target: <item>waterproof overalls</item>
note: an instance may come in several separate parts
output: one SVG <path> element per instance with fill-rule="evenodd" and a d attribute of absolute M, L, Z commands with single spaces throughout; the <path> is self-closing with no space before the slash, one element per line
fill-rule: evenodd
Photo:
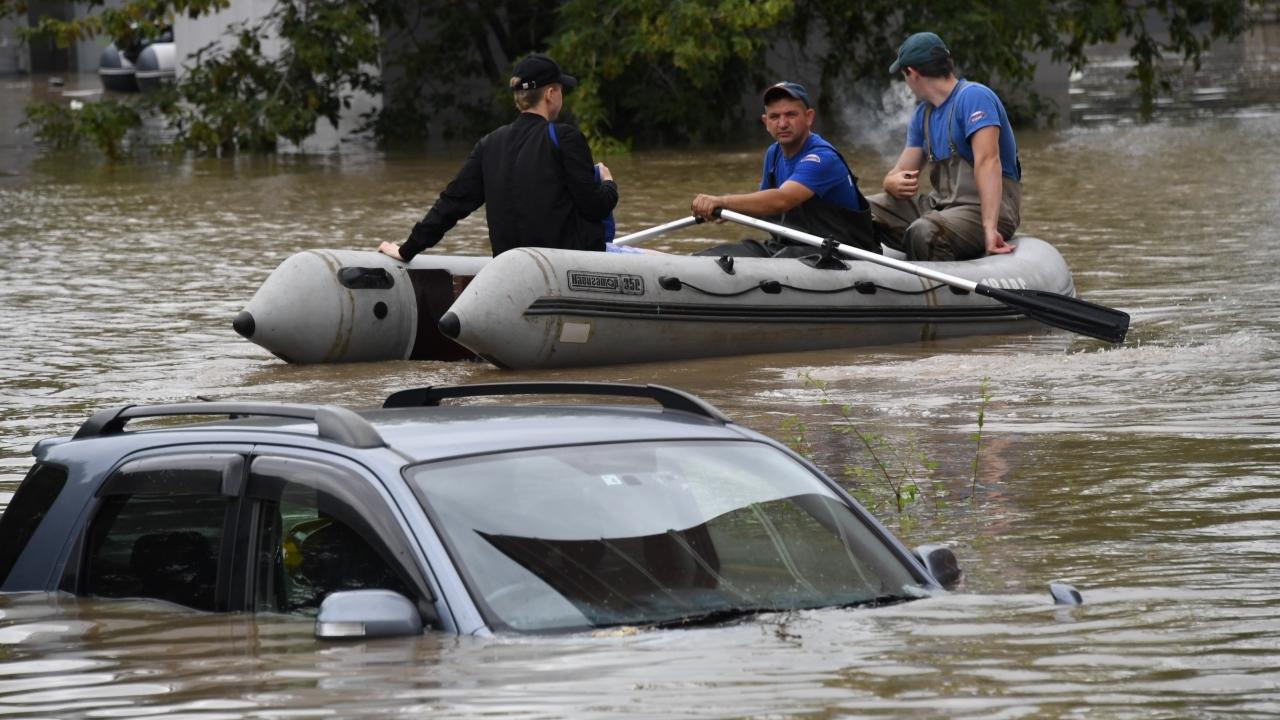
<path fill-rule="evenodd" d="M 941 161 L 933 155 L 929 125 L 934 107 L 928 104 L 924 110 L 923 127 L 925 160 L 924 169 L 932 186 L 930 194 L 904 200 L 884 192 L 869 197 L 876 226 L 883 234 L 886 244 L 903 251 L 909 260 L 965 260 L 984 256 L 986 252 L 985 233 L 982 223 L 980 197 L 972 163 L 958 153 L 954 138 L 955 117 L 959 94 L 970 85 L 962 80 L 954 91 L 957 95 L 951 104 L 945 127 L 948 139 L 949 155 Z M 997 228 L 1006 241 L 1012 237 L 1020 223 L 1021 183 L 1001 174 L 1002 192 Z"/>
<path fill-rule="evenodd" d="M 866 209 L 857 211 L 820 198 L 815 194 L 803 203 L 774 218 L 767 218 L 785 226 L 824 238 L 829 238 L 879 254 L 882 250 L 874 232 L 869 204 L 857 187 L 857 178 L 840 153 L 831 144 L 823 142 L 823 146 L 835 154 L 845 168 L 860 202 Z M 780 187 L 775 175 L 782 152 L 781 145 L 775 144 L 773 161 L 768 168 L 767 185 L 771 188 Z M 779 248 L 789 246 L 803 254 L 811 254 L 815 252 L 811 245 L 798 246 L 787 241 L 773 238 Z"/>

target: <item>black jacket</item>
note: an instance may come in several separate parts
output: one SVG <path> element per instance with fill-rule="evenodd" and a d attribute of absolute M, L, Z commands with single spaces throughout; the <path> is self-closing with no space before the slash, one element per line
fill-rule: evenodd
<path fill-rule="evenodd" d="M 547 121 L 539 115 L 525 111 L 514 121 L 493 131 L 476 144 L 463 166 L 399 250 L 405 260 L 436 244 L 449 229 L 483 204 L 486 208 L 490 240 L 494 256 L 515 247 L 541 247 L 604 251 L 604 221 L 619 200 L 616 183 L 596 181 L 590 150 L 584 137 L 574 126 L 558 123 L 555 127 L 559 148 L 551 142 Z"/>

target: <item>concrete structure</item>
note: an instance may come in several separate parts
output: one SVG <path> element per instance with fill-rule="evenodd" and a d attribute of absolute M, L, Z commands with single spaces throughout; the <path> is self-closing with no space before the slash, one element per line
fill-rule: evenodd
<path fill-rule="evenodd" d="M 212 44 L 226 42 L 226 34 L 233 25 L 256 22 L 269 14 L 275 4 L 275 0 L 232 0 L 228 9 L 194 19 L 184 16 L 176 17 L 173 25 L 178 64 L 178 73 L 180 77 L 185 73 L 185 67 L 199 50 Z M 269 55 L 277 54 L 281 48 L 278 38 L 263 43 L 263 52 Z"/>
<path fill-rule="evenodd" d="M 27 48 L 22 45 L 17 36 L 18 21 L 12 18 L 0 19 L 0 75 L 10 75 L 30 72 L 30 56 Z"/>
<path fill-rule="evenodd" d="M 101 51 L 110 42 L 103 37 L 78 42 L 68 48 L 59 48 L 50 40 L 23 41 L 18 34 L 18 28 L 24 25 L 34 25 L 40 16 L 50 16 L 63 19 L 85 16 L 86 12 L 85 6 L 65 0 L 45 2 L 32 7 L 25 18 L 6 18 L 0 21 L 0 75 L 35 73 L 55 73 L 60 74 L 96 72 Z M 106 7 L 118 6 L 122 0 L 106 0 Z"/>
<path fill-rule="evenodd" d="M 173 25 L 177 62 L 177 77 L 181 78 L 189 69 L 199 51 L 214 44 L 235 42 L 228 34 L 232 29 L 246 23 L 253 24 L 267 16 L 275 6 L 275 0 L 232 0 L 229 7 L 225 10 L 195 19 L 184 16 L 176 18 Z M 308 151 L 337 150 L 341 143 L 360 123 L 360 116 L 380 106 L 381 99 L 358 92 L 353 99 L 351 108 L 343 112 L 337 129 L 322 120 L 318 125 L 316 133 L 304 141 L 302 149 Z M 261 44 L 265 55 L 274 56 L 281 52 L 281 40 L 272 36 Z"/>

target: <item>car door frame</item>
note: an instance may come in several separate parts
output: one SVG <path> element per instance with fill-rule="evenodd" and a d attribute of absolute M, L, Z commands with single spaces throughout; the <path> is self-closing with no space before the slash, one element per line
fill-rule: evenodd
<path fill-rule="evenodd" d="M 357 487 L 364 488 L 363 507 L 355 510 L 367 516 L 381 510 L 387 512 L 391 518 L 380 525 L 394 535 L 379 532 L 379 540 L 391 550 L 403 553 L 403 559 L 399 564 L 409 577 L 405 578 L 418 593 L 418 597 L 409 598 L 421 611 L 425 625 L 447 632 L 456 632 L 454 621 L 437 579 L 418 538 L 400 506 L 400 501 L 386 486 L 379 473 L 373 471 L 365 464 L 350 456 L 321 449 L 279 444 L 260 443 L 254 445 L 247 466 L 246 483 L 238 510 L 235 565 L 237 581 L 230 590 L 243 600 L 245 610 L 252 610 L 251 581 L 253 558 L 257 551 L 252 537 L 256 530 L 252 503 L 246 495 L 254 463 L 260 458 L 277 458 L 314 463 L 358 479 Z"/>
<path fill-rule="evenodd" d="M 230 499 L 224 517 L 222 538 L 217 555 L 215 611 L 234 610 L 227 605 L 228 590 L 234 582 L 234 566 L 229 562 L 234 550 L 235 520 L 240 499 L 238 495 L 242 489 L 252 443 L 222 443 L 194 441 L 187 443 L 175 443 L 159 447 L 148 447 L 124 454 L 95 482 L 87 493 L 76 521 L 74 537 L 69 540 L 53 570 L 52 580 L 58 589 L 79 596 L 91 597 L 86 593 L 84 576 L 88 559 L 89 533 L 109 497 L 116 495 L 109 488 L 124 468 L 133 462 L 155 459 L 160 460 L 199 455 L 223 455 L 239 458 L 239 479 L 224 475 L 218 494 Z"/>
<path fill-rule="evenodd" d="M 236 455 L 243 459 L 239 480 L 223 483 L 223 494 L 231 498 L 218 555 L 218 586 L 215 603 L 220 612 L 253 612 L 247 593 L 254 549 L 246 544 L 254 529 L 246 523 L 250 504 L 245 495 L 253 462 L 257 457 L 270 456 L 308 460 L 357 476 L 363 485 L 375 491 L 382 508 L 390 511 L 400 538 L 388 544 L 401 546 L 408 551 L 408 561 L 419 578 L 415 578 L 415 590 L 427 589 L 427 595 L 409 599 L 417 605 L 430 607 L 432 611 L 423 620 L 447 632 L 457 632 L 457 626 L 419 539 L 399 507 L 400 502 L 375 472 L 354 458 L 315 447 L 255 442 L 214 442 L 194 439 L 189 442 L 174 442 L 158 447 L 146 447 L 126 452 L 104 472 L 77 482 L 80 507 L 73 512 L 75 532 L 65 540 L 49 572 L 47 588 L 84 596 L 84 576 L 89 530 L 106 500 L 108 487 L 123 467 L 136 460 L 208 454 Z M 32 553 L 34 538 L 22 555 Z M 72 482 L 61 493 L 71 492 Z M 66 466 L 51 459 L 50 464 Z M 402 483 L 398 471 L 393 474 Z"/>

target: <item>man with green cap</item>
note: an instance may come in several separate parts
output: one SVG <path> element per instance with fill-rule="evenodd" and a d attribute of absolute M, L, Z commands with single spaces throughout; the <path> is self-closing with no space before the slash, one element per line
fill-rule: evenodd
<path fill-rule="evenodd" d="M 991 89 L 979 83 L 957 79 L 949 50 L 938 35 L 930 32 L 915 33 L 903 42 L 889 72 L 901 74 L 919 103 L 908 125 L 906 147 L 883 181 L 884 192 L 868 197 L 877 227 L 912 260 L 962 260 L 1015 250 L 1008 242 L 1020 223 L 1021 170 L 1014 136 L 1003 104 Z M 926 195 L 920 195 L 919 175 L 923 170 L 928 176 L 933 189 Z"/>

